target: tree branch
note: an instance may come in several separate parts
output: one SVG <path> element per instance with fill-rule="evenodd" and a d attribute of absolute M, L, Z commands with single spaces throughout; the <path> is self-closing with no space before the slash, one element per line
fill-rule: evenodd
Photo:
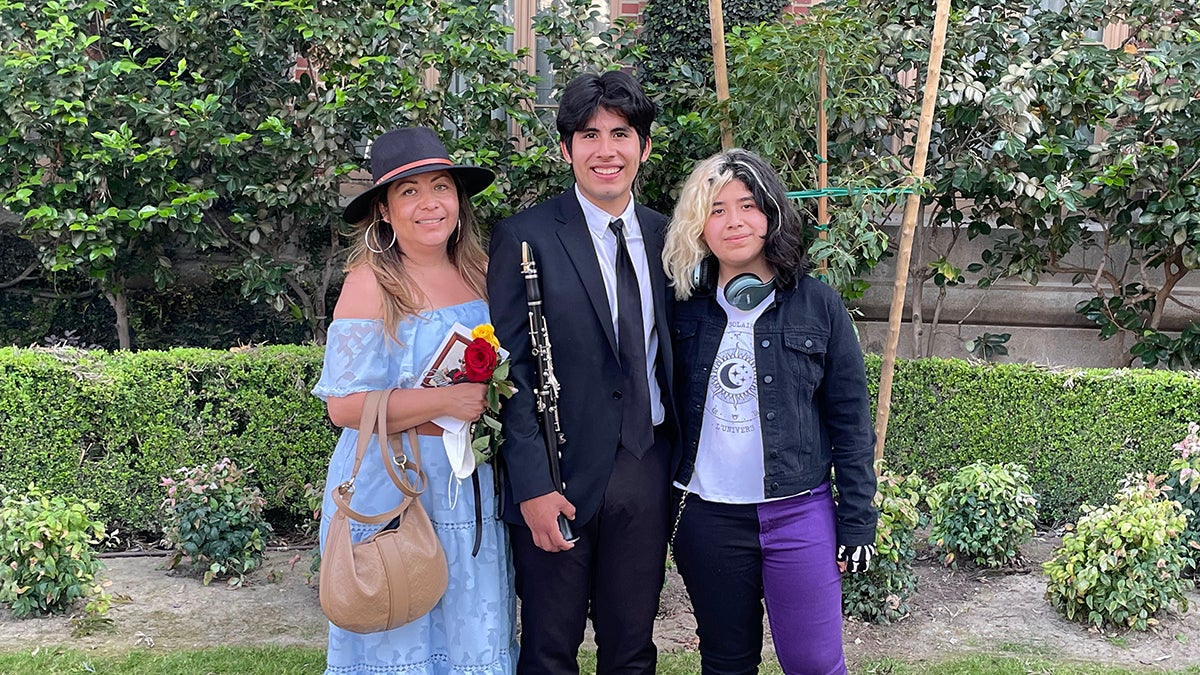
<path fill-rule="evenodd" d="M 1200 157 L 1179 177 L 1179 183 L 1183 183 L 1200 165 Z"/>
<path fill-rule="evenodd" d="M 0 282 L 0 290 L 14 286 L 32 277 L 32 272 L 38 268 L 38 264 L 36 261 L 32 263 L 16 277 L 8 281 Z"/>
<path fill-rule="evenodd" d="M 1200 307 L 1194 306 L 1184 302 L 1178 298 L 1174 296 L 1169 296 L 1167 300 L 1175 303 L 1182 307 L 1198 314 L 1200 314 Z"/>
<path fill-rule="evenodd" d="M 993 287 L 993 286 L 988 285 L 980 295 L 979 299 L 971 309 L 957 322 L 959 334 L 960 339 L 961 337 L 963 325 L 972 314 L 979 309 L 985 299 Z"/>
<path fill-rule="evenodd" d="M 1094 277 L 1089 280 L 1089 284 L 1098 295 L 1103 295 L 1104 293 L 1099 284 L 1099 277 L 1101 277 L 1111 286 L 1114 293 L 1119 292 L 1120 288 L 1120 279 L 1110 272 L 1104 270 L 1104 263 L 1102 262 L 1099 269 L 1094 270 L 1090 268 L 1057 264 L 1048 265 L 1046 269 L 1053 274 L 1082 274 L 1089 277 Z"/>
<path fill-rule="evenodd" d="M 1164 263 L 1164 283 L 1155 295 L 1155 305 L 1151 315 L 1149 325 L 1151 329 L 1157 330 L 1161 322 L 1167 299 L 1171 297 L 1174 287 L 1186 276 L 1189 270 L 1183 265 L 1181 249 L 1176 248 L 1173 253 Z"/>
<path fill-rule="evenodd" d="M 74 293 L 65 293 L 42 290 L 36 290 L 16 288 L 7 291 L 7 293 L 22 294 L 32 297 L 58 300 L 87 299 L 94 298 L 98 293 L 98 291 L 82 291 Z"/>
<path fill-rule="evenodd" d="M 224 226 L 222 220 L 209 211 L 203 212 L 203 217 L 209 220 L 220 233 L 231 245 L 248 254 L 253 253 L 253 248 L 237 237 L 231 236 Z"/>

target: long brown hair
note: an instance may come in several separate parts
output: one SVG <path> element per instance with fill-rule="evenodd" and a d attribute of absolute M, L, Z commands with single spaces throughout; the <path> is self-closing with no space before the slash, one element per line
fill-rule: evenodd
<path fill-rule="evenodd" d="M 391 225 L 380 218 L 380 207 L 386 200 L 390 185 L 375 198 L 369 211 L 370 216 L 357 223 L 352 232 L 353 242 L 345 270 L 349 271 L 361 265 L 369 266 L 383 291 L 383 320 L 388 337 L 399 342 L 396 335 L 398 325 L 405 317 L 417 314 L 424 306 L 423 294 L 406 269 L 398 242 L 388 245 L 392 238 Z M 448 256 L 469 288 L 480 297 L 486 300 L 486 273 L 487 259 L 470 201 L 457 177 L 454 180 L 458 201 L 459 225 L 446 243 Z M 371 236 L 371 247 L 367 246 L 365 236 Z"/>

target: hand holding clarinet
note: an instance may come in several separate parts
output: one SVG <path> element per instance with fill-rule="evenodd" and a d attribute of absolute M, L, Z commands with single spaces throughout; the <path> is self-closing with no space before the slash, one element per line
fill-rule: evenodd
<path fill-rule="evenodd" d="M 564 496 L 565 487 L 560 470 L 561 447 L 565 442 L 558 415 L 559 384 L 554 374 L 551 347 L 543 311 L 540 279 L 530 246 L 522 241 L 522 273 L 525 278 L 532 353 L 537 364 L 537 386 L 534 393 L 542 435 L 545 442 L 550 475 L 555 491 L 520 503 L 521 512 L 532 533 L 535 544 L 540 548 L 549 552 L 569 550 L 576 538 L 569 521 L 575 515 L 575 508 Z"/>

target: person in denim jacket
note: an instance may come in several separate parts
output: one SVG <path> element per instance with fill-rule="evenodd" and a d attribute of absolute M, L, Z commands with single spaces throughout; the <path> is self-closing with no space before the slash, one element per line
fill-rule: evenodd
<path fill-rule="evenodd" d="M 842 644 L 840 573 L 866 571 L 873 553 L 877 513 L 871 502 L 876 491 L 873 455 L 874 440 L 862 354 L 849 315 L 837 292 L 811 275 L 802 220 L 774 170 L 756 154 L 735 148 L 700 162 L 686 181 L 666 236 L 664 266 L 679 301 L 672 326 L 678 382 L 676 391 L 683 431 L 674 486 L 682 491 L 673 542 L 674 555 L 694 607 L 704 674 L 756 674 L 761 657 L 764 601 L 781 667 L 790 675 L 829 675 L 846 672 Z"/>

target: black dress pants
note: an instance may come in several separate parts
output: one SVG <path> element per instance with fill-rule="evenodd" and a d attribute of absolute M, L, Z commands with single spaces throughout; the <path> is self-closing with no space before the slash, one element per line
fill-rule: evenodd
<path fill-rule="evenodd" d="M 598 650 L 597 675 L 625 674 L 650 675 L 655 672 L 657 652 L 651 637 L 664 577 L 669 521 L 669 446 L 667 435 L 656 431 L 654 446 L 640 459 L 620 447 L 599 511 L 589 522 L 574 525 L 579 537 L 570 551 L 550 553 L 537 548 L 527 526 L 509 525 L 516 575 L 516 589 L 521 601 L 521 645 L 517 675 L 571 675 L 579 672 L 577 657 L 588 616 L 592 618 Z"/>

